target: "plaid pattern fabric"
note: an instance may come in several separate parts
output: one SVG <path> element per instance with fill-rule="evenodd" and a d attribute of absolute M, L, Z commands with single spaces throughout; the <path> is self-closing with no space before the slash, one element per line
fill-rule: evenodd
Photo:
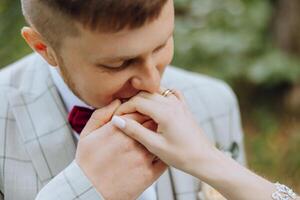
<path fill-rule="evenodd" d="M 74 160 L 76 149 L 76 145 L 68 123 L 66 110 L 49 74 L 47 63 L 35 53 L 0 71 L 0 97 L 1 101 L 0 112 L 0 199 L 10 200 L 55 199 L 77 199 L 86 200 L 103 199 L 85 176 Z M 235 96 L 228 86 L 222 82 L 205 76 L 187 72 L 170 66 L 165 73 L 162 85 L 168 88 L 176 88 L 182 91 L 186 98 L 188 103 L 198 122 L 212 141 L 214 141 L 223 151 L 231 151 L 235 159 L 241 163 L 245 164 L 242 129 L 241 131 L 238 105 Z M 196 200 L 201 189 L 201 182 L 193 177 L 171 167 L 160 177 L 156 186 L 157 195 L 159 200 Z"/>
<path fill-rule="evenodd" d="M 78 166 L 74 160 L 69 166 L 65 169 L 54 179 L 41 190 L 38 195 L 36 199 L 39 200 L 63 200 L 68 199 L 77 200 L 83 199 L 96 200 L 103 199 L 99 193 L 95 189 L 83 173 L 79 166 Z M 59 196 L 56 194 L 61 194 Z M 55 193 L 52 192 L 55 191 Z"/>

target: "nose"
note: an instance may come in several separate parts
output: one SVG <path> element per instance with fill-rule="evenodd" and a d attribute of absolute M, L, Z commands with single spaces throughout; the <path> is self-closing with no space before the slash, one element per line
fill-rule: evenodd
<path fill-rule="evenodd" d="M 161 78 L 160 72 L 158 68 L 156 66 L 155 62 L 153 62 L 153 58 L 152 60 L 151 58 L 146 61 L 138 66 L 137 67 L 137 72 L 135 76 L 134 78 L 133 76 L 131 83 L 134 88 L 141 91 L 145 91 L 150 93 L 154 93 L 159 91 Z"/>

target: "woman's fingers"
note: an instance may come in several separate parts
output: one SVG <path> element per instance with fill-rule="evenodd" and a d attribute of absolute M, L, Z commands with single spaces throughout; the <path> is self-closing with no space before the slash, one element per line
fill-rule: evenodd
<path fill-rule="evenodd" d="M 130 113 L 138 112 L 151 118 L 156 122 L 162 122 L 162 118 L 166 117 L 163 113 L 167 110 L 169 110 L 168 107 L 176 106 L 180 101 L 185 105 L 185 101 L 183 95 L 177 90 L 170 90 L 173 91 L 166 96 L 163 96 L 156 93 L 152 94 L 145 92 L 141 92 L 136 96 L 131 99 L 127 102 L 123 104 L 118 108 L 114 114 L 119 116 Z M 162 92 L 165 89 L 161 89 Z"/>
<path fill-rule="evenodd" d="M 141 124 L 145 123 L 145 122 L 149 121 L 149 117 L 141 114 L 139 113 L 132 113 L 128 114 L 122 116 L 136 121 Z"/>
<path fill-rule="evenodd" d="M 175 95 L 177 99 L 181 101 L 184 105 L 188 105 L 187 104 L 186 100 L 184 96 L 179 90 L 175 89 L 173 90 L 172 90 L 174 95 Z"/>
<path fill-rule="evenodd" d="M 130 137 L 136 140 L 143 145 L 151 152 L 153 153 L 155 151 L 155 147 L 161 145 L 157 145 L 161 142 L 161 135 L 158 134 L 146 128 L 142 125 L 135 121 L 134 120 L 123 117 L 114 116 L 111 121 L 117 127 L 124 133 Z"/>
<path fill-rule="evenodd" d="M 151 118 L 156 122 L 160 121 L 160 116 L 161 110 L 162 112 L 161 106 L 158 102 L 150 100 L 140 96 L 137 96 L 135 97 L 129 101 L 123 104 L 116 110 L 115 115 L 122 115 L 130 113 L 138 112 Z"/>
<path fill-rule="evenodd" d="M 94 111 L 91 117 L 85 126 L 80 135 L 81 138 L 84 137 L 93 131 L 101 127 L 105 124 L 110 121 L 113 115 L 113 114 L 121 104 L 120 100 L 115 100 L 108 105 L 100 109 Z"/>

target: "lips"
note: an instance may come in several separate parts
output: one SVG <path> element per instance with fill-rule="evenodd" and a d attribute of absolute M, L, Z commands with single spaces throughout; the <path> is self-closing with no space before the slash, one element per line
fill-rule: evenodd
<path fill-rule="evenodd" d="M 127 82 L 127 83 L 123 85 L 124 86 L 117 91 L 119 92 L 117 92 L 113 95 L 113 99 L 120 99 L 122 103 L 126 102 L 132 98 L 132 97 L 137 95 L 140 91 L 141 90 L 137 90 L 131 86 L 129 82 Z"/>
<path fill-rule="evenodd" d="M 122 98 L 124 99 L 120 99 L 122 103 L 124 103 L 130 100 L 130 98 Z"/>
<path fill-rule="evenodd" d="M 117 96 L 117 99 L 121 99 L 119 100 L 123 103 L 129 101 L 132 97 L 136 96 L 139 92 L 137 91 L 133 93 L 132 92 L 129 96 L 128 94 L 126 95 L 121 95 Z"/>

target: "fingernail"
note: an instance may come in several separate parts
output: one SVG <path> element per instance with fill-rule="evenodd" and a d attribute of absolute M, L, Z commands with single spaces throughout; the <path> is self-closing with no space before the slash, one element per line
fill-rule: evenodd
<path fill-rule="evenodd" d="M 111 120 L 114 125 L 121 129 L 124 129 L 126 125 L 126 124 L 125 120 L 118 116 L 113 116 L 112 120 Z"/>

